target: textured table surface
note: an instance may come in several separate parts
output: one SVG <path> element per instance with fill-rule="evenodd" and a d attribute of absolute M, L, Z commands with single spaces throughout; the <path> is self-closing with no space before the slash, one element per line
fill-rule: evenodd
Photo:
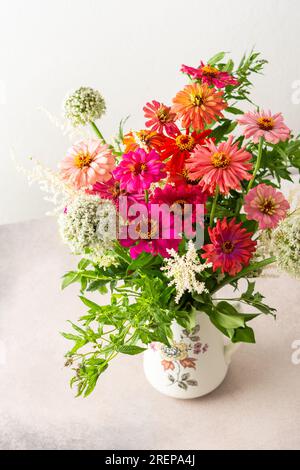
<path fill-rule="evenodd" d="M 141 357 L 125 357 L 116 361 L 102 377 L 95 392 L 87 399 L 75 398 L 68 385 L 69 373 L 63 366 L 67 342 L 58 332 L 68 330 L 66 319 L 76 320 L 85 309 L 78 298 L 77 286 L 71 286 L 65 292 L 60 292 L 60 276 L 75 265 L 75 259 L 70 256 L 58 237 L 54 218 L 0 227 L 0 449 L 235 449 L 300 449 L 300 365 L 294 365 L 291 360 L 293 340 L 300 339 L 300 283 L 282 276 L 274 279 L 260 279 L 258 285 L 270 304 L 278 309 L 277 321 L 267 316 L 256 320 L 257 345 L 243 345 L 234 358 L 225 381 L 215 392 L 203 398 L 190 401 L 179 401 L 160 395 L 146 381 L 143 374 Z"/>

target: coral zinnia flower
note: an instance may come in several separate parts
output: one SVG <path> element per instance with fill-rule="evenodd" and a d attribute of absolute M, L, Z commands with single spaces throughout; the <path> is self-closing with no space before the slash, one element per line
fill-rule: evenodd
<path fill-rule="evenodd" d="M 146 121 L 146 127 L 150 127 L 152 131 L 156 131 L 159 133 L 163 133 L 164 129 L 168 135 L 172 136 L 178 132 L 178 128 L 175 122 L 177 118 L 176 114 L 171 112 L 171 108 L 154 100 L 150 104 L 150 102 L 146 103 L 145 107 L 143 108 L 145 117 L 149 121 Z"/>
<path fill-rule="evenodd" d="M 251 137 L 254 143 L 258 143 L 260 137 L 263 137 L 266 141 L 271 143 L 276 144 L 280 141 L 284 141 L 288 139 L 290 135 L 290 131 L 288 127 L 284 123 L 282 114 L 280 113 L 272 115 L 271 111 L 266 112 L 262 110 L 261 111 L 257 111 L 245 113 L 242 117 L 238 119 L 239 124 L 246 126 L 243 133 L 247 139 Z"/>
<path fill-rule="evenodd" d="M 176 137 L 170 138 L 166 137 L 160 151 L 162 159 L 164 160 L 171 157 L 166 163 L 166 169 L 169 174 L 169 181 L 176 183 L 184 182 L 188 181 L 188 175 L 185 167 L 185 163 L 194 149 L 196 145 L 205 145 L 205 139 L 211 132 L 209 129 L 201 133 L 193 132 L 190 135 L 189 132 L 184 134 L 179 132 Z"/>
<path fill-rule="evenodd" d="M 251 174 L 247 172 L 253 167 L 249 162 L 252 155 L 243 148 L 239 149 L 237 143 L 232 144 L 233 136 L 230 136 L 227 142 L 222 142 L 217 147 L 213 141 L 209 141 L 206 146 L 196 146 L 191 158 L 187 160 L 186 165 L 190 180 L 197 180 L 200 178 L 199 184 L 204 191 L 208 191 L 212 194 L 218 185 L 221 193 L 226 194 L 232 189 L 241 189 L 241 179 L 251 180 Z"/>
<path fill-rule="evenodd" d="M 239 84 L 238 80 L 228 73 L 223 71 L 221 71 L 214 67 L 209 64 L 205 65 L 202 60 L 198 68 L 189 67 L 191 66 L 182 65 L 181 71 L 189 75 L 194 79 L 202 80 L 202 83 L 206 83 L 211 86 L 215 86 L 218 88 L 222 88 L 231 85 L 235 86 Z"/>
<path fill-rule="evenodd" d="M 285 218 L 290 205 L 281 192 L 276 190 L 274 187 L 264 184 L 259 184 L 251 190 L 245 197 L 245 203 L 244 208 L 248 219 L 258 221 L 260 229 L 274 228 L 278 225 L 279 221 Z"/>
<path fill-rule="evenodd" d="M 60 172 L 64 180 L 65 180 L 72 184 L 77 189 L 86 188 L 98 181 L 103 182 L 108 181 L 111 177 L 115 162 L 114 157 L 109 149 L 108 145 L 103 145 L 97 140 L 90 140 L 88 141 L 82 141 L 72 146 L 68 151 L 66 156 L 62 161 L 60 165 Z"/>
<path fill-rule="evenodd" d="M 124 136 L 123 142 L 125 146 L 125 153 L 137 150 L 138 148 L 142 148 L 147 151 L 149 151 L 152 149 L 159 151 L 162 144 L 164 142 L 165 136 L 161 135 L 154 131 L 148 130 L 142 130 L 135 132 L 132 131 Z"/>
<path fill-rule="evenodd" d="M 173 105 L 172 109 L 182 120 L 183 127 L 188 128 L 192 125 L 195 130 L 204 129 L 205 125 L 210 123 L 222 116 L 222 112 L 227 106 L 226 102 L 223 99 L 223 92 L 211 88 L 206 84 L 193 83 L 185 86 L 185 88 L 179 92 L 177 94 L 173 99 Z"/>
<path fill-rule="evenodd" d="M 148 153 L 140 148 L 134 152 L 130 152 L 122 156 L 122 159 L 119 164 L 114 170 L 113 174 L 116 179 L 120 181 L 120 188 L 126 190 L 131 193 L 137 193 L 149 188 L 152 183 L 158 181 L 166 176 L 166 172 L 164 170 L 164 165 L 161 161 L 159 155 L 153 150 Z"/>
<path fill-rule="evenodd" d="M 223 220 L 218 219 L 215 228 L 208 228 L 211 244 L 207 244 L 202 247 L 205 252 L 201 256 L 213 264 L 213 272 L 220 268 L 222 273 L 227 273 L 232 276 L 241 271 L 243 267 L 248 265 L 251 258 L 256 247 L 256 242 L 251 239 L 253 233 L 247 232 L 245 228 L 242 228 L 242 223 L 236 223 L 235 219 L 233 219 L 228 223 L 225 217 Z"/>

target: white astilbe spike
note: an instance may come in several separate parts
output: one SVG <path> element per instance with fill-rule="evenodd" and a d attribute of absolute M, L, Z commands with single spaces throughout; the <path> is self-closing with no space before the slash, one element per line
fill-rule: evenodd
<path fill-rule="evenodd" d="M 187 291 L 191 293 L 194 292 L 200 294 L 204 292 L 208 292 L 205 286 L 205 283 L 197 280 L 196 275 L 211 267 L 213 263 L 201 263 L 194 244 L 191 240 L 188 243 L 188 249 L 185 255 L 181 256 L 173 249 L 167 250 L 170 255 L 170 258 L 165 259 L 165 265 L 160 269 L 165 271 L 166 276 L 172 281 L 168 282 L 170 286 L 174 285 L 176 289 L 176 293 L 175 302 L 178 303 L 184 292 Z"/>

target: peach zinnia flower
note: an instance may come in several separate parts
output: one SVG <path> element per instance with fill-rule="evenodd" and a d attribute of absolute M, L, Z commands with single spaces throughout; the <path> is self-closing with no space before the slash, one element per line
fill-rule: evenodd
<path fill-rule="evenodd" d="M 173 105 L 172 109 L 182 120 L 183 127 L 188 128 L 192 125 L 195 130 L 204 129 L 205 125 L 209 124 L 220 117 L 222 117 L 222 112 L 227 106 L 226 102 L 223 99 L 223 92 L 217 91 L 213 88 L 211 88 L 206 84 L 193 83 L 193 84 L 188 85 L 173 98 Z"/>
<path fill-rule="evenodd" d="M 108 145 L 103 145 L 97 140 L 91 140 L 87 141 L 81 141 L 71 147 L 67 153 L 66 157 L 62 161 L 60 165 L 60 171 L 63 178 L 65 180 L 72 184 L 77 189 L 86 188 L 97 182 L 107 182 L 111 177 L 115 161 L 114 157 L 109 149 Z"/>
<path fill-rule="evenodd" d="M 251 190 L 245 197 L 245 203 L 244 208 L 248 219 L 258 221 L 260 229 L 274 228 L 278 225 L 279 221 L 285 218 L 290 205 L 281 192 L 276 190 L 274 187 L 264 184 L 259 184 Z"/>
<path fill-rule="evenodd" d="M 288 127 L 284 123 L 282 114 L 279 113 L 272 115 L 271 111 L 266 112 L 262 110 L 260 111 L 250 112 L 246 113 L 238 120 L 239 124 L 246 126 L 243 133 L 247 139 L 251 137 L 254 143 L 258 143 L 260 137 L 263 137 L 266 141 L 271 143 L 276 144 L 280 141 L 284 141 L 288 139 L 290 135 L 290 131 Z"/>
<path fill-rule="evenodd" d="M 210 141 L 204 146 L 197 145 L 190 158 L 187 160 L 186 165 L 190 180 L 195 181 L 200 178 L 199 184 L 204 191 L 208 191 L 212 194 L 218 185 L 221 193 L 226 194 L 232 189 L 241 189 L 241 179 L 251 180 L 251 174 L 247 172 L 252 169 L 251 158 L 251 154 L 243 148 L 239 149 L 237 143 L 233 144 L 233 136 L 230 136 L 227 142 L 223 142 L 216 146 L 214 142 Z"/>

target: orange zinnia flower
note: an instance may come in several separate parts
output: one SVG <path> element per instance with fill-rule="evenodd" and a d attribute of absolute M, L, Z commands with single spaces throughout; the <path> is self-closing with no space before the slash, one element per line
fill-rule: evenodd
<path fill-rule="evenodd" d="M 223 92 L 217 91 L 213 88 L 211 88 L 206 84 L 193 83 L 193 84 L 188 85 L 173 98 L 173 105 L 172 109 L 182 120 L 182 124 L 185 128 L 189 128 L 191 124 L 194 130 L 202 130 L 208 124 L 222 116 L 222 112 L 227 106 L 226 102 L 223 99 Z"/>
<path fill-rule="evenodd" d="M 139 148 L 143 148 L 144 150 L 149 151 L 152 149 L 159 151 L 163 142 L 165 138 L 164 136 L 154 131 L 146 130 L 142 130 L 135 132 L 131 132 L 125 135 L 123 141 L 125 148 L 125 153 L 134 152 Z"/>

